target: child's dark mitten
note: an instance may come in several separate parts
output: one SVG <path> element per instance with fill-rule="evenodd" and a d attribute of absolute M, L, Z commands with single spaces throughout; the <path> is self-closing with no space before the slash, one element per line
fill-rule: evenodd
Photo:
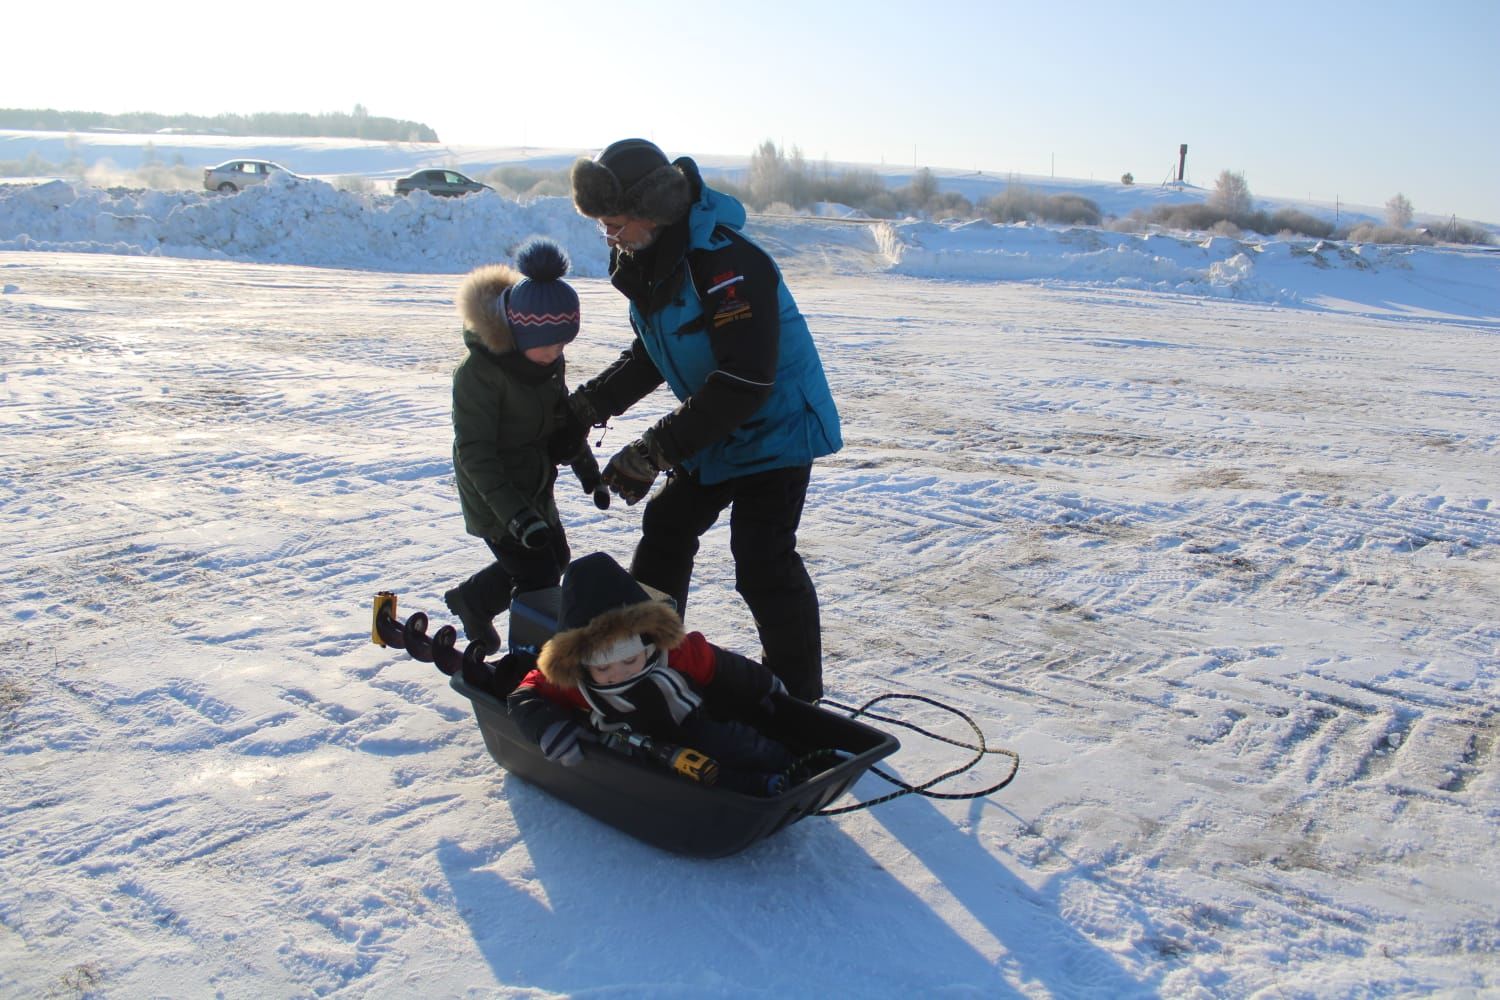
<path fill-rule="evenodd" d="M 508 526 L 508 531 L 527 549 L 535 551 L 547 548 L 551 544 L 552 531 L 549 525 L 534 511 L 528 509 L 513 517 Z"/>

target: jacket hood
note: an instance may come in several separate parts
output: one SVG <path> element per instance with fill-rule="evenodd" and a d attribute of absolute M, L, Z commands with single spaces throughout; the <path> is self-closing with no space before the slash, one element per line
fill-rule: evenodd
<path fill-rule="evenodd" d="M 693 248 L 717 248 L 712 231 L 720 224 L 736 231 L 743 230 L 747 220 L 747 214 L 743 205 L 738 199 L 703 184 L 695 164 L 684 158 L 678 161 L 690 178 L 695 194 L 695 199 L 688 213 L 689 242 Z"/>
<path fill-rule="evenodd" d="M 487 349 L 496 354 L 506 354 L 516 351 L 517 347 L 513 333 L 506 319 L 502 297 L 503 293 L 524 279 L 521 273 L 508 265 L 492 264 L 479 267 L 469 273 L 461 283 L 456 302 L 465 330 L 473 334 Z"/>
<path fill-rule="evenodd" d="M 560 630 L 543 645 L 537 664 L 548 681 L 563 687 L 582 688 L 588 677 L 584 659 L 592 653 L 606 648 L 631 635 L 639 635 L 665 653 L 680 646 L 686 636 L 679 613 L 669 604 L 654 599 L 607 554 L 595 553 L 573 562 L 562 582 Z"/>

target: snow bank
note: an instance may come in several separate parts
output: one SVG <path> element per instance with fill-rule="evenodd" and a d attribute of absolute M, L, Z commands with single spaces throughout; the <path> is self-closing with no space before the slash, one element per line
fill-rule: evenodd
<path fill-rule="evenodd" d="M 1001 225 L 975 221 L 958 224 L 916 222 L 875 224 L 875 237 L 893 272 L 917 277 L 986 280 L 1039 280 L 1225 298 L 1276 305 L 1359 306 L 1355 311 L 1492 321 L 1500 302 L 1500 254 L 1492 249 L 1362 245 L 1323 240 L 1246 239 L 1158 232 L 1139 234 L 1080 228 L 1057 229 L 1027 224 Z M 1377 276 L 1388 271 L 1402 272 L 1393 284 Z"/>
<path fill-rule="evenodd" d="M 540 199 L 524 205 L 489 192 L 457 199 L 439 198 L 419 192 L 408 197 L 340 191 L 323 181 L 274 176 L 271 181 L 230 196 L 186 191 L 128 191 L 75 187 L 63 181 L 0 187 L 0 249 L 93 252 L 219 259 L 417 273 L 460 273 L 478 265 L 509 256 L 514 247 L 532 234 L 551 237 L 570 250 L 575 275 L 598 276 L 605 274 L 608 259 L 593 222 L 577 215 L 567 198 Z"/>
<path fill-rule="evenodd" d="M 516 245 L 532 235 L 550 236 L 569 251 L 577 277 L 606 275 L 608 254 L 594 224 L 576 213 L 569 198 L 545 198 L 523 203 L 489 192 L 456 199 L 342 191 L 320 180 L 282 177 L 229 197 L 208 192 L 101 189 L 58 180 L 34 185 L 0 185 L 0 250 L 43 250 L 221 259 L 411 273 L 461 273 L 480 264 L 508 258 Z M 1471 318 L 1490 323 L 1500 310 L 1500 253 L 1476 249 L 1360 246 L 1315 240 L 1265 240 L 1162 233 L 1134 234 L 1095 229 L 963 222 L 843 220 L 839 224 L 873 235 L 869 265 L 905 276 L 991 281 L 1034 281 L 1172 293 L 1278 305 L 1331 306 L 1374 314 Z M 751 234 L 774 235 L 777 260 L 790 263 L 803 253 L 813 263 L 831 248 L 817 218 L 751 217 Z M 1394 268 L 1407 279 L 1393 284 L 1373 277 Z"/>

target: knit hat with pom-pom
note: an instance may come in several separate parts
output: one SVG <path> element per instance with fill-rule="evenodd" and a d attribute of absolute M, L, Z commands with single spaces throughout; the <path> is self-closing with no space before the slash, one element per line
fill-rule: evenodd
<path fill-rule="evenodd" d="M 556 243 L 545 239 L 533 239 L 519 249 L 515 259 L 517 268 L 525 278 L 502 293 L 501 303 L 518 349 L 522 351 L 536 347 L 568 343 L 578 335 L 580 324 L 580 303 L 576 291 L 562 279 L 569 269 L 569 258 Z"/>

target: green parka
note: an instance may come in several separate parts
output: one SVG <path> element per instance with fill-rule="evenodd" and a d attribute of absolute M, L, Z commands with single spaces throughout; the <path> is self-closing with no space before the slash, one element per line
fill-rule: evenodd
<path fill-rule="evenodd" d="M 454 371 L 452 383 L 453 463 L 467 533 L 494 540 L 506 537 L 511 520 L 528 508 L 556 527 L 560 524 L 553 493 L 557 467 L 547 445 L 557 427 L 567 394 L 563 358 L 545 367 L 529 361 L 518 349 L 499 302 L 500 293 L 523 279 L 521 273 L 506 265 L 487 265 L 469 273 L 456 296 L 468 354 Z"/>

